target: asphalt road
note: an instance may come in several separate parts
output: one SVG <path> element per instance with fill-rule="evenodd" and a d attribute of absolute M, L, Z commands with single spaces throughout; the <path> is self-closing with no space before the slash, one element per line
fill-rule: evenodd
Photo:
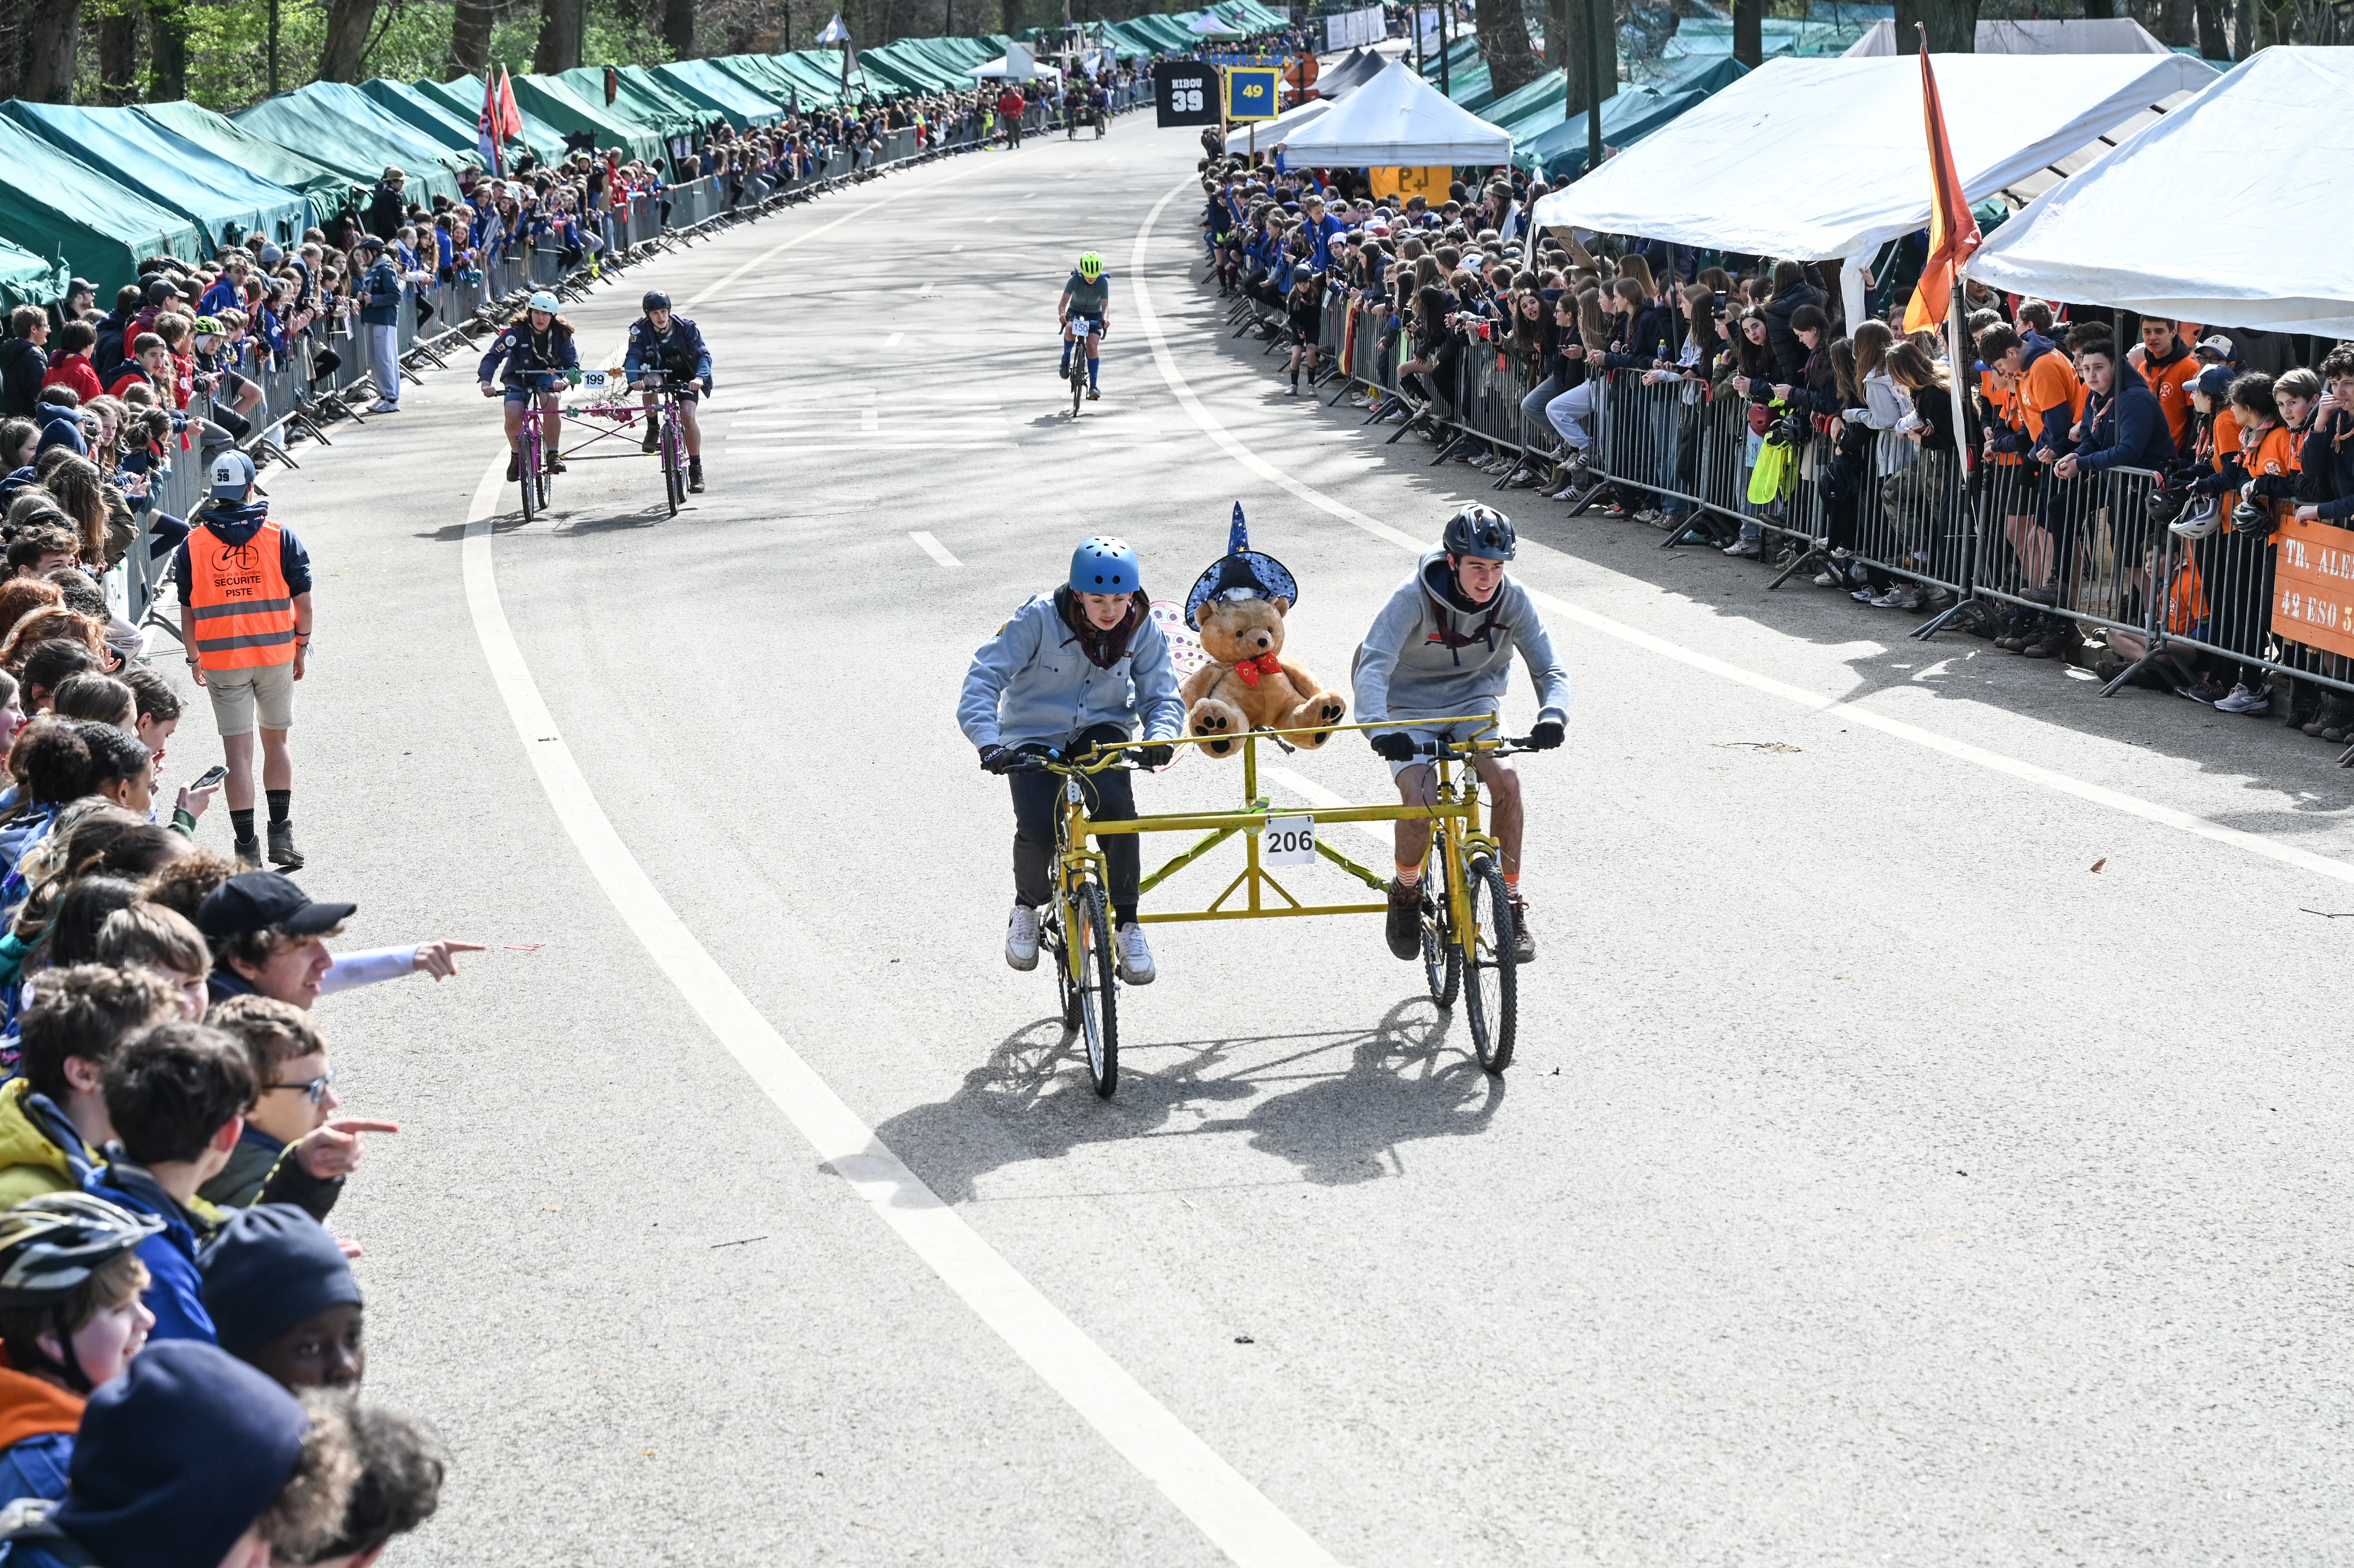
<path fill-rule="evenodd" d="M 1301 581 L 1289 652 L 1336 685 L 1374 609 L 1478 477 L 1289 397 L 1194 278 L 1194 135 L 1124 120 L 1109 139 L 963 158 L 871 184 L 640 267 L 569 312 L 592 363 L 617 351 L 639 290 L 667 287 L 716 349 L 707 493 L 666 517 L 652 461 L 609 440 L 559 479 L 554 514 L 525 526 L 496 483 L 497 418 L 461 365 L 268 487 L 318 562 L 318 636 L 296 733 L 309 890 L 359 902 L 354 946 L 449 934 L 491 944 L 454 981 L 402 980 L 323 1004 L 347 1104 L 405 1127 L 376 1143 L 335 1223 L 366 1249 L 372 1394 L 435 1420 L 457 1455 L 443 1515 L 393 1558 L 410 1564 L 1214 1563 L 1331 1560 L 1359 1565 L 2316 1563 L 2349 1556 L 2345 1287 L 2349 1084 L 2335 994 L 2354 912 L 2354 779 L 2305 736 L 2144 693 L 2101 703 L 2090 683 L 1802 586 L 1516 493 L 1521 577 L 1542 594 L 1576 684 L 1569 747 L 1526 763 L 1538 964 L 1522 974 L 1520 1061 L 1492 1080 L 1365 917 L 1156 927 L 1161 980 L 1123 998 L 1126 1077 L 1105 1105 L 1053 1020 L 1052 980 L 1002 965 L 1010 812 L 951 722 L 970 652 L 1097 530 L 1133 540 L 1156 593 L 1175 597 L 1223 548 L 1231 504 Z M 1116 277 L 1104 399 L 1071 420 L 1056 374 L 1052 306 L 1076 254 L 1097 249 Z M 1283 760 L 1278 799 L 1383 798 L 1384 769 L 1355 742 Z M 1148 810 L 1232 799 L 1237 769 L 1195 758 L 1140 788 Z M 1172 880 L 1162 906 L 1205 902 L 1227 874 L 1205 863 Z M 211 748 L 199 709 L 174 749 L 193 773 Z"/>

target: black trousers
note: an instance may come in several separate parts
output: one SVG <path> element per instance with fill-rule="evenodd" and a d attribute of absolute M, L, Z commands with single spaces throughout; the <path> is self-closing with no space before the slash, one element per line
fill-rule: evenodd
<path fill-rule="evenodd" d="M 1052 898 L 1055 823 L 1065 785 L 1064 776 L 1041 772 L 1008 776 L 1016 821 L 1013 859 L 1018 902 L 1033 907 L 1043 906 Z M 1135 918 L 1141 859 L 1137 834 L 1119 834 L 1099 838 L 1108 864 L 1115 920 L 1125 925 Z M 1090 815 L 1103 820 L 1132 820 L 1136 815 L 1130 771 L 1117 768 L 1080 779 Z M 1122 743 L 1131 738 L 1124 726 L 1100 725 L 1085 731 L 1069 749 L 1075 758 L 1096 745 Z M 1020 747 L 1028 754 L 1048 755 L 1052 749 L 1040 742 Z"/>

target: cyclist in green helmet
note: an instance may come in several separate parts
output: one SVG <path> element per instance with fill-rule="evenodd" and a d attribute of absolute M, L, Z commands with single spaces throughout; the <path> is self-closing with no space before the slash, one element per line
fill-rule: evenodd
<path fill-rule="evenodd" d="M 1110 286 L 1101 257 L 1094 251 L 1084 252 L 1067 281 L 1058 304 L 1064 342 L 1059 375 L 1067 377 L 1074 345 L 1083 334 L 1085 340 L 1088 379 L 1088 399 L 1099 398 L 1099 344 L 1108 325 Z"/>

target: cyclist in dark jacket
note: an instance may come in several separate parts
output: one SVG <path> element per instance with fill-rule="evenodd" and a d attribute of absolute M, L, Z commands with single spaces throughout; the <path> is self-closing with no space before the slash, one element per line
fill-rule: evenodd
<path fill-rule="evenodd" d="M 542 291 L 530 298 L 525 316 L 501 332 L 481 362 L 477 376 L 484 397 L 504 396 L 505 430 L 511 456 L 506 477 L 511 483 L 520 478 L 522 430 L 525 410 L 536 397 L 546 441 L 548 471 L 566 471 L 555 439 L 558 385 L 578 376 L 578 361 L 573 326 L 558 314 L 556 296 Z M 493 386 L 493 374 L 504 365 L 499 385 Z"/>

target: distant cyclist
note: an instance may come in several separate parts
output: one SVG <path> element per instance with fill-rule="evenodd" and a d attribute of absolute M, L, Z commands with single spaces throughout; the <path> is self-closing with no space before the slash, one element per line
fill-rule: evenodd
<path fill-rule="evenodd" d="M 544 416 L 543 428 L 548 471 L 564 472 L 566 467 L 557 449 L 557 393 L 563 382 L 577 378 L 578 359 L 573 326 L 557 313 L 558 302 L 551 292 L 542 291 L 531 295 L 525 316 L 501 332 L 480 364 L 478 379 L 483 397 L 500 397 L 504 387 L 505 437 L 511 451 L 505 477 L 510 483 L 520 479 L 520 442 L 525 409 L 535 399 Z"/>
<path fill-rule="evenodd" d="M 1511 520 L 1494 509 L 1473 503 L 1448 519 L 1440 547 L 1427 553 L 1379 613 L 1357 652 L 1352 674 L 1359 722 L 1396 727 L 1370 731 L 1372 748 L 1388 763 L 1404 804 L 1432 804 L 1435 771 L 1415 750 L 1417 744 L 1500 734 L 1492 724 L 1436 725 L 1434 719 L 1497 714 L 1516 651 L 1527 663 L 1540 709 L 1529 740 L 1541 750 L 1560 746 L 1565 734 L 1569 680 L 1528 591 L 1504 572 L 1517 547 Z M 1492 800 L 1492 829 L 1502 853 L 1500 871 L 1512 911 L 1517 961 L 1532 962 L 1535 949 L 1520 886 L 1524 810 L 1518 775 L 1508 758 L 1482 758 L 1473 763 Z M 1420 956 L 1421 869 L 1432 830 L 1426 821 L 1395 823 L 1395 878 L 1390 885 L 1386 939 L 1394 956 L 1405 960 Z"/>
<path fill-rule="evenodd" d="M 1076 757 L 1097 746 L 1128 743 L 1140 721 L 1148 745 L 1131 757 L 1144 768 L 1166 766 L 1184 715 L 1166 639 L 1153 621 L 1134 549 L 1119 539 L 1097 535 L 1076 546 L 1065 586 L 1030 599 L 978 650 L 967 675 L 958 707 L 959 727 L 978 749 L 983 768 L 1002 775 L 1024 754 Z M 1039 907 L 1051 898 L 1056 805 L 1064 780 L 1049 773 L 1008 774 L 1016 821 L 1013 852 L 1015 895 L 1003 949 L 1010 967 L 1027 971 L 1036 965 L 1040 944 Z M 1128 984 L 1148 984 L 1155 976 L 1154 961 L 1137 918 L 1140 862 L 1136 834 L 1099 837 L 1108 865 L 1119 969 Z M 1089 811 L 1100 821 L 1135 818 L 1131 772 L 1113 768 L 1084 779 Z"/>
<path fill-rule="evenodd" d="M 675 393 L 678 422 L 688 458 L 688 489 L 700 493 L 705 488 L 697 402 L 712 389 L 713 366 L 710 353 L 695 323 L 674 314 L 668 294 L 652 290 L 642 298 L 642 315 L 631 328 L 624 366 L 626 378 L 644 391 L 642 402 L 650 412 L 642 450 L 651 453 L 659 450 L 660 429 L 654 390 L 665 387 Z"/>
<path fill-rule="evenodd" d="M 1086 323 L 1088 329 L 1085 338 L 1088 382 L 1088 399 L 1099 399 L 1099 350 L 1101 339 L 1108 325 L 1109 284 L 1100 255 L 1090 250 L 1081 256 L 1057 304 L 1064 339 L 1060 374 L 1067 378 L 1074 344 L 1077 340 L 1074 322 Z"/>

